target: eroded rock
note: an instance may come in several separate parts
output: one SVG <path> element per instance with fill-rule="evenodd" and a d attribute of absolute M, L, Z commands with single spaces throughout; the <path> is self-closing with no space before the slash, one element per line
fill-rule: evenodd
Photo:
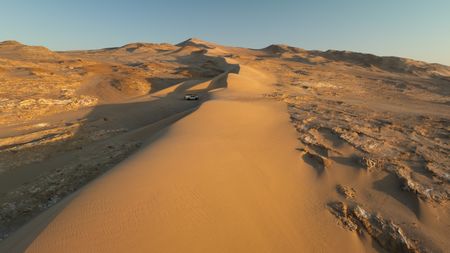
<path fill-rule="evenodd" d="M 421 198 L 428 201 L 432 200 L 441 203 L 450 200 L 450 193 L 446 185 L 439 187 L 439 185 L 431 185 L 420 183 L 413 179 L 411 175 L 412 174 L 410 169 L 404 166 L 395 166 L 396 168 L 394 171 L 396 175 L 399 179 L 401 183 L 404 190 L 412 192 L 416 194 Z"/>
<path fill-rule="evenodd" d="M 367 170 L 367 171 L 372 172 L 377 168 L 381 167 L 382 163 L 382 161 L 374 158 L 372 157 L 367 156 L 363 156 L 360 160 L 361 165 Z"/>
<path fill-rule="evenodd" d="M 419 250 L 413 241 L 409 238 L 406 235 L 400 227 L 391 221 L 385 219 L 379 215 L 376 215 L 367 211 L 357 204 L 350 205 L 350 206 L 342 202 L 332 202 L 328 204 L 330 212 L 339 220 L 339 222 L 343 227 L 352 231 L 356 231 L 360 233 L 364 230 L 384 248 L 389 252 L 398 252 L 407 253 L 424 252 L 423 250 Z"/>
<path fill-rule="evenodd" d="M 354 189 L 348 186 L 345 186 L 340 184 L 336 186 L 336 191 L 340 194 L 344 196 L 345 198 L 349 199 L 353 199 L 355 197 L 356 193 Z"/>

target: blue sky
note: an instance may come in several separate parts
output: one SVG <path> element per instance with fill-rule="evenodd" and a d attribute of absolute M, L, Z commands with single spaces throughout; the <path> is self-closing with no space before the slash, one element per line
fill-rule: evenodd
<path fill-rule="evenodd" d="M 26 44 L 43 45 L 55 50 L 80 49 L 88 49 L 118 46 L 132 42 L 161 42 L 178 43 L 190 37 L 195 37 L 227 45 L 233 45 L 254 48 L 261 48 L 274 43 L 281 43 L 304 48 L 324 50 L 329 49 L 349 50 L 384 55 L 394 55 L 450 65 L 450 0 L 365 0 L 318 0 L 314 1 L 288 0 L 259 1 L 241 0 L 216 1 L 196 0 L 189 1 L 175 0 L 158 1 L 130 0 L 126 1 L 64 0 L 0 0 L 0 40 L 17 40 Z"/>

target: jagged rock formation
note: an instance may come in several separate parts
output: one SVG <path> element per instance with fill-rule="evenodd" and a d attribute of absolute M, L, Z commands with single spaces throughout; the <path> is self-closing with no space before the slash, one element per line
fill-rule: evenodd
<path fill-rule="evenodd" d="M 355 204 L 350 206 L 347 205 L 342 202 L 333 202 L 328 204 L 330 211 L 339 219 L 341 224 L 346 228 L 352 231 L 357 231 L 362 234 L 362 229 L 369 234 L 389 252 L 394 252 L 411 253 L 422 252 L 417 247 L 412 240 L 407 237 L 402 229 L 396 224 L 391 221 L 386 220 L 379 215 L 372 214 L 364 209 L 360 206 Z"/>

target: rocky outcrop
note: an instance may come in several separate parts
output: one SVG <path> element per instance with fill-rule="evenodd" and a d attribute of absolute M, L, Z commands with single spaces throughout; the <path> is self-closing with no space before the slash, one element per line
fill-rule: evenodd
<path fill-rule="evenodd" d="M 17 99 L 0 98 L 0 113 L 5 113 L 0 117 L 0 121 L 12 121 L 12 118 L 19 118 L 22 120 L 29 120 L 42 115 L 48 115 L 64 111 L 70 111 L 79 109 L 85 107 L 95 106 L 99 100 L 95 97 L 82 95 L 80 96 L 53 98 L 39 98 Z"/>
<path fill-rule="evenodd" d="M 351 187 L 339 184 L 336 187 L 336 191 L 347 199 L 353 199 L 355 197 L 356 193 L 356 191 L 352 188 Z"/>
<path fill-rule="evenodd" d="M 433 201 L 440 203 L 450 200 L 450 192 L 448 187 L 443 186 L 439 187 L 433 187 L 433 185 L 425 184 L 418 182 L 412 178 L 410 169 L 408 167 L 404 166 L 395 165 L 391 165 L 390 168 L 394 167 L 395 169 L 393 170 L 400 181 L 404 190 L 412 192 L 416 194 L 424 200 Z"/>
<path fill-rule="evenodd" d="M 365 156 L 360 159 L 360 161 L 361 165 L 369 172 L 371 172 L 377 168 L 378 168 L 382 167 L 383 161 L 381 160 L 376 159 L 372 157 L 366 156 Z"/>
<path fill-rule="evenodd" d="M 350 145 L 353 149 L 354 157 L 340 157 L 355 166 L 375 174 L 384 171 L 396 176 L 400 181 L 399 188 L 413 193 L 424 200 L 437 203 L 442 203 L 450 200 L 449 169 L 450 160 L 448 156 L 449 149 L 446 141 L 448 120 L 432 116 L 398 115 L 392 113 L 388 116 L 373 112 L 368 112 L 366 107 L 350 106 L 338 101 L 287 94 L 279 92 L 266 96 L 285 101 L 288 105 L 291 121 L 297 130 L 300 143 L 313 155 L 308 155 L 311 160 L 317 160 L 316 155 L 323 156 L 318 158 L 318 164 L 324 164 L 322 160 L 333 160 L 327 157 L 331 154 L 339 156 L 339 147 L 333 147 L 325 142 L 334 142 L 338 145 Z M 326 135 L 321 134 L 320 130 L 326 130 Z"/>
<path fill-rule="evenodd" d="M 342 202 L 330 202 L 328 205 L 330 211 L 339 221 L 342 226 L 352 231 L 356 231 L 359 233 L 366 232 L 374 239 L 385 249 L 389 252 L 414 253 L 419 252 L 425 252 L 424 250 L 420 250 L 411 239 L 407 237 L 403 230 L 396 224 L 391 221 L 385 219 L 379 215 L 374 214 L 367 211 L 360 206 L 356 204 L 350 206 Z"/>

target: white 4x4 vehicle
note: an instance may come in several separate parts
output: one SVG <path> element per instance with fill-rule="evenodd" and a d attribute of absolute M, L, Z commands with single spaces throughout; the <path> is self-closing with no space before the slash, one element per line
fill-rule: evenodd
<path fill-rule="evenodd" d="M 199 96 L 195 94 L 186 94 L 184 97 L 185 100 L 198 100 L 199 98 Z"/>

